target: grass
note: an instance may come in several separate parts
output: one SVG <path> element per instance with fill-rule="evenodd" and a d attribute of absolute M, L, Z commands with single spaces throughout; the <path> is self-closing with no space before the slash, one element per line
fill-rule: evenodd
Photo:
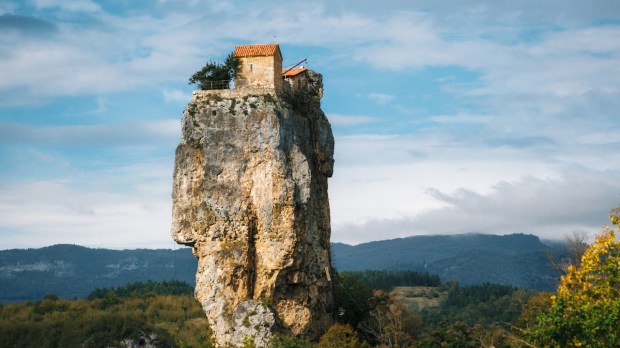
<path fill-rule="evenodd" d="M 440 303 L 447 295 L 447 291 L 442 290 L 438 287 L 415 286 L 411 287 L 402 286 L 394 288 L 393 292 L 397 299 L 417 310 L 433 307 L 438 307 Z"/>

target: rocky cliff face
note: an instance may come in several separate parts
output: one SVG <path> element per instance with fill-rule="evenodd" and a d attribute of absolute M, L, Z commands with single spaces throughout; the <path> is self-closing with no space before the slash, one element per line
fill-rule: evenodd
<path fill-rule="evenodd" d="M 219 345 L 238 345 L 244 340 L 253 339 L 257 346 L 265 346 L 273 333 L 279 330 L 316 337 L 329 328 L 333 306 L 330 245 L 330 217 L 326 179 L 332 175 L 334 142 L 330 126 L 319 105 L 322 92 L 321 75 L 309 71 L 310 82 L 304 90 L 280 95 L 250 90 L 238 91 L 205 91 L 195 92 L 183 115 L 183 135 L 176 152 L 173 190 L 173 211 L 172 236 L 179 243 L 192 246 L 198 260 L 196 295 L 205 310 Z"/>

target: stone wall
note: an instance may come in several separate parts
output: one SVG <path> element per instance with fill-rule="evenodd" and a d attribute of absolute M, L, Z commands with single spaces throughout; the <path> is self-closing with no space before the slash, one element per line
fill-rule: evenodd
<path fill-rule="evenodd" d="M 294 76 L 287 77 L 283 82 L 283 87 L 288 90 L 292 92 L 295 92 L 306 89 L 308 81 L 307 80 L 307 72 L 305 71 L 303 72 L 298 74 Z"/>
<path fill-rule="evenodd" d="M 282 61 L 278 54 L 277 56 L 239 57 L 240 64 L 235 80 L 235 88 L 240 87 L 265 87 L 277 89 L 281 88 L 282 78 L 281 80 L 282 66 Z"/>

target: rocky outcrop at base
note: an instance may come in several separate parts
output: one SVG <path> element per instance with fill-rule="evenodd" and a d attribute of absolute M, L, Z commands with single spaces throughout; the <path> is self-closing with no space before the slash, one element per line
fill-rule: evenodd
<path fill-rule="evenodd" d="M 334 142 L 330 124 L 320 108 L 322 89 L 321 75 L 308 70 L 308 82 L 303 89 L 288 93 L 256 90 L 195 92 L 183 115 L 183 132 L 181 142 L 177 149 L 174 175 L 172 236 L 179 243 L 192 246 L 198 261 L 196 280 L 196 294 L 206 313 L 218 344 L 238 346 L 245 340 L 253 340 L 258 347 L 266 346 L 274 332 L 281 331 L 316 338 L 330 326 L 333 308 L 333 290 L 331 281 L 330 216 L 326 180 L 332 175 Z"/>

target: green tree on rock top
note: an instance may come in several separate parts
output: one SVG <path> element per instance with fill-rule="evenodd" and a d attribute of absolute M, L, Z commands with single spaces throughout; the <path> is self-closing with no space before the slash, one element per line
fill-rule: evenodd
<path fill-rule="evenodd" d="M 228 89 L 230 81 L 234 79 L 237 70 L 239 65 L 239 58 L 234 57 L 232 53 L 227 56 L 224 64 L 212 61 L 207 62 L 203 67 L 192 75 L 189 80 L 189 84 L 196 84 L 202 90 L 224 89 Z"/>

